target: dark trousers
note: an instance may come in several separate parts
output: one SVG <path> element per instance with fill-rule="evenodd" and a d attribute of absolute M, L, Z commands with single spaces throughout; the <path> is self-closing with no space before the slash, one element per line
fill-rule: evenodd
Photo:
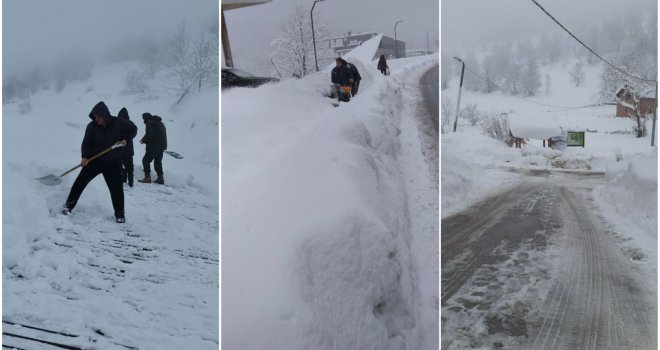
<path fill-rule="evenodd" d="M 134 175 L 134 171 L 133 156 L 131 155 L 124 155 L 122 159 L 122 163 L 123 167 L 122 172 L 122 180 L 125 184 L 127 181 L 130 186 L 134 185 L 133 184 Z"/>
<path fill-rule="evenodd" d="M 113 208 L 116 216 L 124 216 L 124 195 L 121 174 L 121 160 L 111 161 L 97 161 L 90 162 L 87 166 L 83 167 L 78 176 L 74 182 L 66 201 L 65 205 L 70 211 L 75 207 L 83 191 L 91 180 L 93 180 L 97 175 L 102 174 L 110 192 Z"/>
<path fill-rule="evenodd" d="M 147 150 L 142 160 L 143 167 L 146 174 L 150 174 L 150 165 L 151 161 L 154 161 L 154 168 L 158 176 L 163 176 L 162 162 L 163 154 L 164 154 L 163 150 Z"/>
<path fill-rule="evenodd" d="M 386 75 L 386 69 L 380 69 L 381 73 L 384 75 Z"/>
<path fill-rule="evenodd" d="M 352 88 L 351 93 L 353 97 L 357 94 L 360 83 L 360 80 L 354 80 Z"/>

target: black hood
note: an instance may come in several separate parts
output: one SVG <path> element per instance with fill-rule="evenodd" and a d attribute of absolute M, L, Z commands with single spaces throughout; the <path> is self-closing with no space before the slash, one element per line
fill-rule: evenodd
<path fill-rule="evenodd" d="M 117 116 L 126 120 L 130 120 L 128 112 L 126 108 L 124 106 L 119 112 Z"/>
<path fill-rule="evenodd" d="M 145 123 L 149 121 L 161 121 L 162 119 L 162 118 L 156 115 L 152 115 L 149 113 L 144 113 L 143 112 L 142 117 Z"/>
<path fill-rule="evenodd" d="M 111 119 L 112 117 L 110 113 L 108 108 L 103 101 L 101 101 L 95 105 L 89 114 L 90 119 L 94 120 L 95 119 L 94 115 L 100 115 L 106 118 L 107 119 Z"/>

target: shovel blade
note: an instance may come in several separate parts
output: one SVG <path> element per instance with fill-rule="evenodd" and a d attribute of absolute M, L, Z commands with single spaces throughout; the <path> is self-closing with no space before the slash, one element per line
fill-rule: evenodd
<path fill-rule="evenodd" d="M 46 185 L 53 186 L 58 184 L 62 181 L 61 177 L 58 176 L 53 174 L 49 174 L 49 175 L 43 177 L 37 178 L 37 180 Z"/>
<path fill-rule="evenodd" d="M 179 159 L 183 159 L 183 156 L 177 153 L 177 152 L 165 150 L 164 153 L 165 153 L 175 158 Z"/>

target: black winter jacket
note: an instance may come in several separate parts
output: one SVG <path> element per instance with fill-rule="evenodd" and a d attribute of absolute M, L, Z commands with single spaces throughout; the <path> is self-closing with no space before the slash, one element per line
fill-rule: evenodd
<path fill-rule="evenodd" d="M 356 80 L 361 80 L 361 76 L 355 65 L 348 63 L 347 65 L 351 71 L 353 79 Z"/>
<path fill-rule="evenodd" d="M 82 158 L 90 158 L 113 145 L 117 142 L 125 139 L 129 141 L 137 135 L 137 127 L 132 122 L 112 116 L 109 111 L 108 107 L 102 101 L 97 103 L 89 114 L 89 118 L 93 120 L 87 125 L 81 148 L 81 152 Z M 98 162 L 103 162 L 108 161 L 121 160 L 123 155 L 123 147 L 118 147 L 93 161 Z M 101 126 L 96 123 L 94 115 L 100 115 L 107 119 L 108 123 L 104 126 Z"/>
<path fill-rule="evenodd" d="M 337 84 L 344 86 L 349 86 L 353 85 L 348 81 L 353 78 L 353 76 L 350 68 L 345 65 L 341 65 L 343 66 L 333 68 L 331 74 L 332 83 Z"/>
<path fill-rule="evenodd" d="M 386 70 L 384 69 L 388 68 L 386 61 L 387 60 L 383 57 L 381 57 L 378 62 L 377 67 L 380 70 Z"/>
<path fill-rule="evenodd" d="M 127 141 L 127 145 L 124 148 L 124 155 L 127 155 L 134 156 L 134 148 L 133 141 L 132 139 Z M 125 120 L 130 121 L 130 118 L 126 108 L 124 106 L 119 112 L 117 116 L 117 117 Z"/>
<path fill-rule="evenodd" d="M 145 125 L 145 134 L 141 141 L 146 145 L 146 151 L 161 151 L 167 149 L 167 142 L 166 129 L 162 121 L 161 117 L 154 115 L 143 115 Z"/>

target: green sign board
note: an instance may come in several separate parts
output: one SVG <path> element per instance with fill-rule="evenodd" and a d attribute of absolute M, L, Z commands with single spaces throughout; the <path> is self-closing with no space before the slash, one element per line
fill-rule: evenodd
<path fill-rule="evenodd" d="M 578 146 L 585 147 L 585 132 L 583 131 L 575 132 L 577 131 L 568 131 L 566 140 L 567 146 Z"/>

